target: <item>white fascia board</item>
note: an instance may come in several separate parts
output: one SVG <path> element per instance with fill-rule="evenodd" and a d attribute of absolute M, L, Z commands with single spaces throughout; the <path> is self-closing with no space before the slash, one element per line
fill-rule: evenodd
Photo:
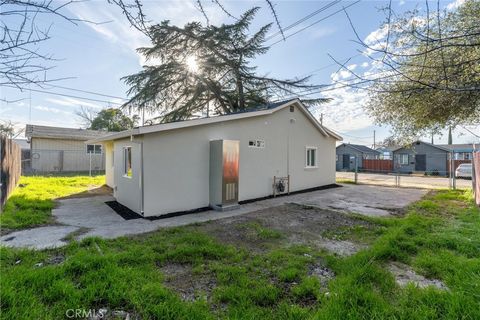
<path fill-rule="evenodd" d="M 120 139 L 139 134 L 139 128 L 135 128 L 133 129 L 127 130 L 119 132 L 114 133 L 106 136 L 94 139 L 89 140 L 84 143 L 89 144 L 100 143 L 110 141 Z"/>

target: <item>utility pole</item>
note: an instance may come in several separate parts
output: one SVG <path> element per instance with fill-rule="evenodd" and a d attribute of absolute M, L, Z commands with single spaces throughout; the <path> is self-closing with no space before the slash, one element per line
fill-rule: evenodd
<path fill-rule="evenodd" d="M 375 151 L 376 145 L 376 130 L 374 130 L 373 133 L 373 148 Z"/>
<path fill-rule="evenodd" d="M 434 134 L 432 131 L 431 136 L 431 143 L 433 146 L 434 142 Z"/>
<path fill-rule="evenodd" d="M 448 143 L 450 146 L 453 142 L 452 139 L 453 141 L 452 136 L 452 130 L 451 126 L 449 126 L 448 139 Z"/>

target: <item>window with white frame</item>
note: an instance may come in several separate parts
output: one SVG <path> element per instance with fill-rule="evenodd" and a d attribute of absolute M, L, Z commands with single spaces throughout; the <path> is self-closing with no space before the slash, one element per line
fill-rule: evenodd
<path fill-rule="evenodd" d="M 123 172 L 125 177 L 132 177 L 132 156 L 131 147 L 129 146 L 125 147 L 124 146 L 123 152 L 124 168 L 124 172 Z"/>
<path fill-rule="evenodd" d="M 254 148 L 265 148 L 265 141 L 263 140 L 249 140 L 248 145 L 249 147 Z"/>
<path fill-rule="evenodd" d="M 306 147 L 306 167 L 308 168 L 312 168 L 317 167 L 317 159 L 316 155 L 317 149 L 316 147 Z"/>
<path fill-rule="evenodd" d="M 88 144 L 86 146 L 86 153 L 89 154 L 102 154 L 102 145 Z"/>
<path fill-rule="evenodd" d="M 402 165 L 408 165 L 409 163 L 409 155 L 407 154 L 399 154 L 399 163 Z"/>

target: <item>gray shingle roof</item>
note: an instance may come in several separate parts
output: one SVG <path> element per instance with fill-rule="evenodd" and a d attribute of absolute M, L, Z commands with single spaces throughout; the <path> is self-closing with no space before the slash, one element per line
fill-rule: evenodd
<path fill-rule="evenodd" d="M 31 125 L 27 125 L 26 128 L 25 134 L 27 138 L 39 138 L 62 139 L 77 140 L 84 141 L 95 138 L 101 137 L 109 134 L 108 132 L 102 131 L 91 130 L 71 128 L 53 127 L 47 126 Z"/>
<path fill-rule="evenodd" d="M 337 148 L 344 145 L 347 146 L 349 146 L 358 151 L 362 153 L 376 154 L 380 154 L 380 152 L 378 151 L 363 145 L 352 144 L 348 143 L 344 143 L 340 145 Z"/>

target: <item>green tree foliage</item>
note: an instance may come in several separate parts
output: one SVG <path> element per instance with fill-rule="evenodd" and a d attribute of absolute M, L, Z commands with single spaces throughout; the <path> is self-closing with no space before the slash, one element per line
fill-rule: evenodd
<path fill-rule="evenodd" d="M 379 123 L 391 125 L 397 136 L 411 137 L 435 133 L 448 126 L 467 125 L 480 123 L 480 2 L 468 0 L 454 11 L 443 12 L 438 8 L 432 12 L 428 7 L 425 16 L 419 16 L 418 10 L 396 18 L 391 18 L 383 27 L 388 29 L 387 39 L 380 49 L 369 47 L 376 55 L 376 61 L 381 67 L 370 89 L 372 93 L 367 109 Z"/>
<path fill-rule="evenodd" d="M 90 124 L 89 129 L 95 130 L 99 130 L 110 131 L 116 132 L 129 129 L 135 127 L 138 121 L 138 116 L 135 115 L 131 118 L 124 114 L 120 109 L 111 108 L 101 110 L 92 120 Z"/>
<path fill-rule="evenodd" d="M 252 8 L 246 12 L 233 24 L 214 25 L 203 26 L 198 22 L 187 23 L 183 28 L 170 25 L 169 20 L 149 27 L 149 35 L 152 40 L 152 46 L 138 49 L 151 64 L 143 67 L 143 71 L 123 78 L 131 87 L 128 92 L 132 97 L 124 106 L 160 113 L 159 121 L 164 122 L 189 119 L 208 110 L 214 114 L 223 114 L 242 111 L 264 104 L 276 98 L 294 95 L 296 90 L 315 89 L 317 86 L 307 84 L 308 78 L 291 79 L 283 80 L 257 74 L 256 68 L 250 64 L 256 56 L 266 53 L 268 48 L 265 44 L 265 37 L 272 24 L 265 25 L 251 35 L 249 31 L 252 21 L 259 8 Z M 306 101 L 311 104 L 324 102 L 325 99 Z"/>

